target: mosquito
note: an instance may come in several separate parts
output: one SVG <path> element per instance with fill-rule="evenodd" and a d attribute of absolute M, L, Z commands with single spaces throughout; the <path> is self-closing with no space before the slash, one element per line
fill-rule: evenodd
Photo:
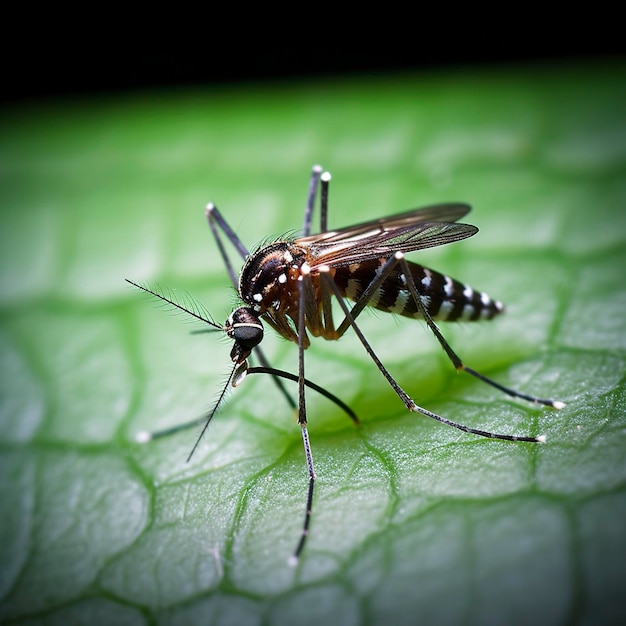
<path fill-rule="evenodd" d="M 233 343 L 230 355 L 233 366 L 213 408 L 202 420 L 204 426 L 188 458 L 192 456 L 230 386 L 238 386 L 248 373 L 270 374 L 291 405 L 297 409 L 309 479 L 304 520 L 299 539 L 290 561 L 293 566 L 298 563 L 309 533 L 316 476 L 307 426 L 306 387 L 315 390 L 337 404 L 357 423 L 357 415 L 334 395 L 306 378 L 304 353 L 310 344 L 310 337 L 338 340 L 351 328 L 369 356 L 406 408 L 469 434 L 508 441 L 542 443 L 546 437 L 502 434 L 472 428 L 450 420 L 420 406 L 408 395 L 379 359 L 357 323 L 357 319 L 366 306 L 406 317 L 419 319 L 426 323 L 456 369 L 467 373 L 512 397 L 559 410 L 565 406 L 563 402 L 535 397 L 509 388 L 466 366 L 443 336 L 436 322 L 489 320 L 504 312 L 503 304 L 453 278 L 407 260 L 405 254 L 466 239 L 479 232 L 475 226 L 457 222 L 470 212 L 470 206 L 462 203 L 448 203 L 429 206 L 335 230 L 327 230 L 330 173 L 313 166 L 304 214 L 303 234 L 299 237 L 282 237 L 260 246 L 250 254 L 214 204 L 207 205 L 205 214 L 232 283 L 242 303 L 229 316 L 224 325 L 217 324 L 203 308 L 180 303 L 169 294 L 129 281 L 140 289 L 208 324 L 210 330 L 221 330 Z M 264 323 L 298 346 L 298 375 L 271 368 L 259 345 L 264 337 Z M 238 279 L 225 247 L 224 236 L 244 260 Z M 319 234 L 310 234 L 317 189 L 321 190 Z M 296 404 L 281 383 L 284 379 L 298 382 L 298 396 Z M 339 303 L 343 319 L 337 324 L 333 317 L 333 300 Z M 250 367 L 248 360 L 255 353 L 262 367 Z M 152 435 L 161 436 L 188 426 L 183 425 Z"/>

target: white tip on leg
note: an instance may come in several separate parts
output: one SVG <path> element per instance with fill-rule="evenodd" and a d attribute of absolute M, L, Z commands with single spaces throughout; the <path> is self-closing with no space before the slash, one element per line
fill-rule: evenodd
<path fill-rule="evenodd" d="M 297 566 L 299 562 L 299 558 L 297 556 L 293 555 L 291 556 L 290 556 L 288 560 L 288 564 L 290 567 L 294 567 Z"/>
<path fill-rule="evenodd" d="M 135 441 L 138 443 L 145 443 L 151 440 L 152 439 L 152 435 L 150 432 L 146 431 L 139 431 L 135 436 Z"/>
<path fill-rule="evenodd" d="M 553 407 L 554 408 L 560 410 L 566 407 L 566 403 L 559 401 L 553 401 L 552 405 Z"/>
<path fill-rule="evenodd" d="M 207 216 L 208 217 L 211 212 L 215 209 L 215 205 L 211 202 L 207 204 L 205 210 L 205 216 Z"/>
<path fill-rule="evenodd" d="M 546 441 L 546 436 L 544 435 L 540 435 L 535 438 L 537 443 L 545 443 Z"/>
<path fill-rule="evenodd" d="M 314 165 L 312 169 L 314 173 L 320 173 L 322 170 L 323 169 L 321 165 L 317 164 L 318 165 Z"/>
<path fill-rule="evenodd" d="M 326 171 L 321 176 L 322 183 L 323 182 L 329 182 L 331 179 L 332 178 L 330 173 Z"/>

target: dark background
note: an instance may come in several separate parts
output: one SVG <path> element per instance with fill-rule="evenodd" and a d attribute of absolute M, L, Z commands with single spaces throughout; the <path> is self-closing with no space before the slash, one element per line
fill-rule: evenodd
<path fill-rule="evenodd" d="M 6 105 L 54 97 L 70 97 L 121 92 L 272 81 L 277 83 L 345 75 L 377 75 L 397 72 L 454 70 L 459 68 L 566 63 L 617 59 L 622 56 L 619 45 L 609 38 L 599 48 L 586 38 L 556 39 L 551 36 L 529 40 L 526 33 L 517 37 L 506 32 L 498 39 L 490 32 L 487 39 L 467 37 L 462 41 L 432 32 L 432 43 L 395 42 L 392 50 L 384 40 L 373 39 L 368 45 L 336 45 L 311 41 L 309 46 L 282 40 L 251 41 L 207 38 L 204 43 L 182 53 L 175 43 L 154 49 L 153 42 L 130 49 L 116 42 L 114 38 L 99 45 L 92 43 L 61 47 L 47 46 L 32 55 L 20 55 L 15 62 L 5 63 L 4 87 L 0 99 Z"/>

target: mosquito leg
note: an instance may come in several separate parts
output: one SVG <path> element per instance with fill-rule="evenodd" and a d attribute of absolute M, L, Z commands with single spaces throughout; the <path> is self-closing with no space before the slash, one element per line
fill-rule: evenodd
<path fill-rule="evenodd" d="M 312 169 L 305 209 L 303 228 L 303 236 L 310 236 L 312 217 L 317 189 L 322 169 L 320 165 L 314 165 Z"/>
<path fill-rule="evenodd" d="M 329 183 L 331 179 L 330 173 L 324 172 L 321 176 L 321 200 L 320 223 L 320 233 L 324 233 L 327 232 L 328 198 L 329 190 Z"/>
<path fill-rule="evenodd" d="M 315 475 L 312 456 L 307 427 L 305 392 L 304 351 L 303 338 L 305 334 L 305 306 L 307 290 L 304 283 L 310 283 L 310 267 L 305 263 L 301 268 L 299 307 L 298 320 L 298 375 L 299 397 L 299 415 L 298 419 L 301 429 L 305 455 L 309 477 L 309 483 L 305 515 L 301 536 L 293 555 L 288 562 L 292 565 L 296 565 L 303 549 L 308 535 L 312 511 L 312 506 L 314 490 Z"/>
<path fill-rule="evenodd" d="M 323 336 L 330 337 L 338 339 L 341 337 L 335 329 L 333 318 L 332 301 L 333 292 L 328 290 L 324 281 L 322 281 L 321 284 L 320 295 L 322 307 Z"/>
<path fill-rule="evenodd" d="M 223 260 L 228 272 L 229 276 L 234 287 L 238 288 L 238 280 L 232 264 L 225 249 L 218 230 L 216 224 L 222 231 L 244 260 L 248 256 L 249 252 L 223 217 L 214 204 L 209 203 L 205 210 L 205 214 Z"/>
<path fill-rule="evenodd" d="M 307 298 L 307 293 L 311 287 L 310 274 L 310 269 L 307 263 L 304 263 L 301 268 L 302 275 L 299 281 L 299 291 L 298 336 L 298 421 L 301 426 L 307 424 L 306 411 L 305 388 L 304 349 L 303 340 L 306 332 L 305 319 L 305 313 Z"/>
<path fill-rule="evenodd" d="M 301 535 L 294 553 L 289 560 L 290 565 L 295 566 L 298 562 L 308 536 L 312 510 L 312 505 L 314 492 L 315 476 L 309 439 L 306 423 L 301 424 L 302 435 L 309 476 L 309 483 L 306 507 L 305 516 Z"/>
<path fill-rule="evenodd" d="M 537 442 L 544 442 L 546 437 L 540 436 L 534 437 L 500 434 L 474 429 L 447 419 L 417 405 L 395 380 L 379 359 L 358 326 L 337 286 L 329 275 L 327 268 L 321 267 L 320 272 L 321 281 L 326 281 L 328 286 L 334 293 L 355 333 L 369 355 L 392 388 L 405 405 L 409 411 L 417 412 L 464 432 L 490 438 L 512 441 Z"/>
<path fill-rule="evenodd" d="M 315 165 L 312 170 L 304 216 L 303 231 L 303 236 L 309 236 L 311 228 L 312 216 L 317 188 L 322 170 L 321 166 Z"/>
<path fill-rule="evenodd" d="M 562 409 L 565 405 L 563 402 L 540 398 L 513 390 L 498 383 L 470 368 L 465 365 L 446 340 L 424 305 L 421 295 L 414 281 L 409 267 L 402 253 L 395 254 L 399 259 L 400 264 L 407 281 L 407 285 L 411 294 L 427 324 L 450 359 L 457 371 L 463 371 L 496 388 L 508 395 L 515 398 L 519 398 L 533 403 L 540 404 L 557 409 Z"/>

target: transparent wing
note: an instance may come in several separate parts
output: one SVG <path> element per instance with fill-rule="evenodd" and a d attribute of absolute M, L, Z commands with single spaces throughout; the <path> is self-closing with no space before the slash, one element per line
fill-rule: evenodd
<path fill-rule="evenodd" d="M 445 203 L 416 209 L 346 227 L 335 231 L 329 231 L 305 237 L 299 238 L 298 242 L 305 244 L 322 241 L 337 241 L 360 234 L 382 229 L 388 230 L 410 225 L 414 226 L 420 223 L 433 222 L 441 222 L 450 223 L 455 222 L 469 213 L 471 209 L 469 205 L 462 203 Z"/>
<path fill-rule="evenodd" d="M 463 204 L 441 204 L 413 210 L 408 212 L 366 222 L 338 230 L 296 239 L 295 243 L 304 247 L 310 252 L 309 264 L 314 268 L 320 265 L 336 267 L 371 259 L 389 256 L 395 252 L 406 253 L 458 241 L 474 235 L 479 230 L 473 225 L 453 223 L 469 212 L 470 206 Z"/>

